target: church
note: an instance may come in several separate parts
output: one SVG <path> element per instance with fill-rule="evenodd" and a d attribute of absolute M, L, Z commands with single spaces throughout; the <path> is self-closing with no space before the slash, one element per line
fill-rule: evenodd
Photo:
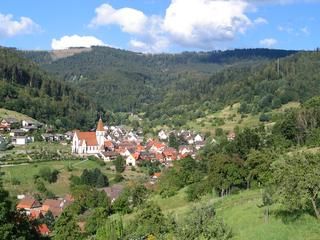
<path fill-rule="evenodd" d="M 105 140 L 106 140 L 105 136 L 105 132 L 103 124 L 101 117 L 98 122 L 97 127 L 95 132 L 87 132 L 75 131 L 74 134 L 72 144 L 72 153 L 83 155 L 91 155 L 98 154 L 105 151 L 104 144 Z"/>

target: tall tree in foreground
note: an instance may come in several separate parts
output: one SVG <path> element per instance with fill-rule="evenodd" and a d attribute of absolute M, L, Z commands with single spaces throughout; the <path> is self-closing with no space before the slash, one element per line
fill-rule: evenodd
<path fill-rule="evenodd" d="M 77 223 L 75 218 L 67 208 L 61 215 L 58 219 L 55 225 L 54 234 L 54 240 L 64 240 L 62 239 L 75 240 L 82 239 L 80 228 Z"/>
<path fill-rule="evenodd" d="M 320 154 L 297 154 L 299 155 L 287 157 L 283 160 L 276 162 L 273 167 L 274 171 L 274 181 L 276 187 L 275 200 L 280 203 L 287 211 L 292 212 L 303 210 L 308 210 L 311 205 L 315 215 L 320 220 L 320 213 L 318 200 L 320 188 Z"/>
<path fill-rule="evenodd" d="M 232 235 L 232 232 L 230 228 L 220 220 L 216 218 L 216 213 L 212 206 L 203 206 L 199 208 L 192 209 L 188 215 L 188 217 L 182 225 L 178 227 L 177 239 L 182 240 L 187 240 L 191 239 L 198 240 L 211 240 L 209 239 L 224 240 L 231 239 Z"/>
<path fill-rule="evenodd" d="M 13 211 L 11 207 L 12 205 L 11 201 L 9 200 L 9 196 L 8 192 L 3 189 L 2 184 L 0 178 L 0 240 L 15 239 L 22 239 L 20 240 L 27 239 L 25 240 L 32 239 L 39 239 L 39 236 L 37 232 L 35 227 L 28 219 L 26 215 L 20 212 Z"/>

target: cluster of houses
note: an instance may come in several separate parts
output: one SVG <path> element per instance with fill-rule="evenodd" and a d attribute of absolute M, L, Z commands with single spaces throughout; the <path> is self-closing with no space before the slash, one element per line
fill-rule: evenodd
<path fill-rule="evenodd" d="M 12 117 L 8 117 L 1 120 L 0 125 L 0 131 L 1 133 L 5 133 L 9 132 L 10 137 L 12 145 L 24 145 L 26 144 L 34 141 L 34 139 L 30 134 L 34 131 L 42 127 L 44 125 L 39 122 L 34 120 L 28 120 L 28 119 L 20 121 L 17 119 Z"/>
<path fill-rule="evenodd" d="M 1 120 L 0 125 L 0 134 L 8 134 L 13 145 L 25 145 L 29 143 L 34 142 L 34 138 L 32 135 L 33 132 L 43 127 L 43 124 L 35 120 L 27 119 L 20 121 L 17 119 L 12 117 L 8 117 Z M 52 131 L 48 128 L 46 128 L 46 133 L 41 134 L 42 140 L 46 142 L 54 142 L 71 141 L 73 137 L 73 132 L 69 131 L 63 134 L 56 133 L 52 133 Z M 4 137 L 0 135 L 1 139 L 4 139 Z"/>
<path fill-rule="evenodd" d="M 141 161 L 158 161 L 166 165 L 171 165 L 173 161 L 181 159 L 187 156 L 195 157 L 197 151 L 205 145 L 204 137 L 199 134 L 196 134 L 190 131 L 182 131 L 175 133 L 178 137 L 183 139 L 186 144 L 181 146 L 177 149 L 168 146 L 167 142 L 169 137 L 164 131 L 159 131 L 159 140 L 155 139 L 150 139 L 144 144 L 142 144 L 143 138 L 137 133 L 131 131 L 129 132 L 120 127 L 108 127 L 104 125 L 100 118 L 95 132 L 85 132 L 75 131 L 72 143 L 72 153 L 84 156 L 87 155 L 94 155 L 106 161 L 111 161 L 120 156 L 124 157 L 128 166 L 136 166 Z"/>
<path fill-rule="evenodd" d="M 49 211 L 51 212 L 54 218 L 56 218 L 60 216 L 64 209 L 72 203 L 75 201 L 71 195 L 67 195 L 63 198 L 53 199 L 47 199 L 42 203 L 37 200 L 33 197 L 32 196 L 18 195 L 18 203 L 16 206 L 17 210 L 25 212 L 25 214 L 30 218 L 28 219 L 34 220 L 43 218 Z M 45 235 L 49 235 L 50 231 L 47 225 L 46 224 L 42 224 L 38 226 L 38 230 L 40 234 Z"/>
<path fill-rule="evenodd" d="M 52 199 L 45 199 L 42 203 L 31 196 L 21 195 L 17 195 L 18 201 L 16 206 L 16 210 L 24 212 L 28 216 L 30 220 L 39 220 L 45 217 L 48 212 L 51 212 L 54 218 L 58 218 L 67 207 L 74 202 L 74 198 L 69 193 L 62 198 Z M 119 184 L 112 185 L 114 186 L 106 187 L 99 190 L 102 191 L 108 196 L 112 203 L 118 198 L 124 189 L 124 186 Z M 44 223 L 38 226 L 37 230 L 41 235 L 48 236 L 51 232 L 47 225 Z"/>

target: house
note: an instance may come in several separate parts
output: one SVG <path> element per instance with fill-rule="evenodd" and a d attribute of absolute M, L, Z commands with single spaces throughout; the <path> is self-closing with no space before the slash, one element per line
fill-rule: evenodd
<path fill-rule="evenodd" d="M 85 132 L 75 131 L 72 143 L 72 153 L 83 155 L 94 155 L 105 151 L 104 144 L 106 140 L 105 135 L 105 131 L 103 125 L 102 119 L 100 118 L 98 122 L 97 127 L 95 132 Z"/>
<path fill-rule="evenodd" d="M 25 136 L 18 136 L 16 137 L 12 137 L 12 144 L 15 145 L 26 145 L 28 143 L 33 142 L 33 137 Z"/>
<path fill-rule="evenodd" d="M 38 225 L 37 227 L 37 231 L 40 235 L 44 236 L 48 236 L 51 232 L 46 224 L 43 223 L 43 224 Z"/>
<path fill-rule="evenodd" d="M 11 130 L 9 134 L 11 137 L 24 136 L 26 135 L 25 131 L 24 131 L 20 129 L 14 129 L 12 130 Z"/>
<path fill-rule="evenodd" d="M 156 155 L 154 153 L 146 152 L 148 151 L 144 151 L 140 152 L 140 159 L 144 161 L 150 161 L 156 159 Z M 163 155 L 161 154 L 160 154 L 161 156 Z"/>
<path fill-rule="evenodd" d="M 51 211 L 54 217 L 59 217 L 62 212 L 65 206 L 65 201 L 61 199 L 46 199 L 43 203 L 41 208 L 41 212 L 45 215 L 48 211 Z"/>
<path fill-rule="evenodd" d="M 182 145 L 184 146 L 179 146 L 178 152 L 179 154 L 178 159 L 182 159 L 188 156 L 190 156 L 194 155 L 194 150 L 193 146 L 189 145 Z"/>
<path fill-rule="evenodd" d="M 107 139 L 104 143 L 105 150 L 108 151 L 114 151 L 115 147 L 115 146 L 112 141 L 108 140 Z"/>
<path fill-rule="evenodd" d="M 54 140 L 54 135 L 49 133 L 43 133 L 45 134 L 41 134 L 41 136 L 43 140 L 44 141 L 49 142 L 53 142 Z"/>
<path fill-rule="evenodd" d="M 157 141 L 152 140 L 147 143 L 147 149 L 149 152 L 156 153 L 162 153 L 166 146 L 164 143 Z"/>
<path fill-rule="evenodd" d="M 171 147 L 168 147 L 164 149 L 163 154 L 166 161 L 172 161 L 177 160 L 177 158 L 178 154 L 176 149 Z"/>
<path fill-rule="evenodd" d="M 126 165 L 129 166 L 136 166 L 136 163 L 139 158 L 140 154 L 139 152 L 134 152 L 136 153 L 130 154 L 130 155 L 126 157 Z"/>
<path fill-rule="evenodd" d="M 161 130 L 158 134 L 158 138 L 163 141 L 166 141 L 167 140 L 169 136 L 166 134 L 164 130 Z"/>
<path fill-rule="evenodd" d="M 9 118 L 5 118 L 1 121 L 1 125 L 3 126 L 7 126 L 10 129 L 18 128 L 20 124 L 20 123 L 17 119 L 12 117 L 7 117 Z"/>
<path fill-rule="evenodd" d="M 198 141 L 200 142 L 196 142 L 195 145 L 196 150 L 199 150 L 205 146 L 205 141 Z"/>
<path fill-rule="evenodd" d="M 203 142 L 204 140 L 204 138 L 199 134 L 198 134 L 194 137 L 194 141 L 195 143 L 199 142 Z"/>
<path fill-rule="evenodd" d="M 102 189 L 110 199 L 112 204 L 117 198 L 118 198 L 123 191 L 124 190 L 124 186 L 122 185 L 116 184 L 110 187 L 106 187 Z"/>
<path fill-rule="evenodd" d="M 64 134 L 64 138 L 68 141 L 72 141 L 74 133 L 71 131 L 69 131 Z"/>
<path fill-rule="evenodd" d="M 109 162 L 116 159 L 120 154 L 114 151 L 106 151 L 108 152 L 103 152 L 101 157 L 102 157 L 105 162 Z"/>
<path fill-rule="evenodd" d="M 236 140 L 235 139 L 236 136 L 235 132 L 231 131 L 230 131 L 227 136 L 227 140 L 230 141 Z"/>
<path fill-rule="evenodd" d="M 41 125 L 38 121 L 32 120 L 22 120 L 22 127 L 33 126 L 37 127 Z"/>
<path fill-rule="evenodd" d="M 33 209 L 36 209 L 41 207 L 41 204 L 36 200 L 32 197 L 28 197 L 30 196 L 24 198 L 19 201 L 16 207 L 17 210 L 21 210 L 25 211 L 27 215 L 30 215 L 30 211 Z"/>
<path fill-rule="evenodd" d="M 158 173 L 154 173 L 151 178 L 150 181 L 151 184 L 155 184 L 157 181 L 161 176 L 161 172 L 156 172 Z"/>

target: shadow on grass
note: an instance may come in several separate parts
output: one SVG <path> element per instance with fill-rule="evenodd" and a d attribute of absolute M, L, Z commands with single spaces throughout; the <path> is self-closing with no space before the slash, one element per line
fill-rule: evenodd
<path fill-rule="evenodd" d="M 280 218 L 285 224 L 288 224 L 296 221 L 305 214 L 308 212 L 305 210 L 297 210 L 293 211 L 281 210 L 275 210 L 274 212 L 273 210 L 273 214 L 276 218 Z"/>

